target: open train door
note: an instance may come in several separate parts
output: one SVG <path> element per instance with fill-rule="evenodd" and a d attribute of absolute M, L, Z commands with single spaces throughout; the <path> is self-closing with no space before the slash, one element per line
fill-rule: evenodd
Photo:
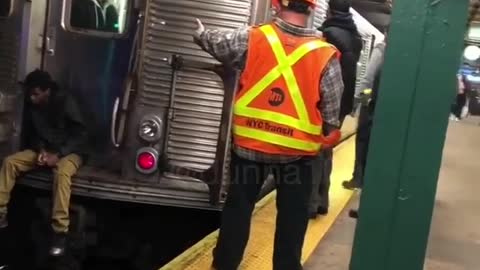
<path fill-rule="evenodd" d="M 49 4 L 45 24 L 44 48 L 42 60 L 42 69 L 50 73 L 52 77 L 58 84 L 61 90 L 72 96 L 79 105 L 79 109 L 87 121 L 87 127 L 90 139 L 89 150 L 89 165 L 106 166 L 104 162 L 112 151 L 112 145 L 110 141 L 110 128 L 115 100 L 124 90 L 124 86 L 131 63 L 133 38 L 137 30 L 137 21 L 138 15 L 133 7 L 135 0 L 116 0 L 112 1 L 96 0 L 48 0 Z"/>
<path fill-rule="evenodd" d="M 24 78 L 27 67 L 39 66 L 38 58 L 33 55 L 29 55 L 28 51 L 40 53 L 42 45 L 35 42 L 29 42 L 33 37 L 30 30 L 27 26 L 29 21 L 38 16 L 44 16 L 45 8 L 41 8 L 42 4 L 47 0 L 42 0 L 30 2 L 19 0 L 2 0 L 0 3 L 0 157 L 2 158 L 11 153 L 17 151 L 20 144 L 21 125 L 22 121 L 23 97 L 22 88 L 18 82 Z"/>

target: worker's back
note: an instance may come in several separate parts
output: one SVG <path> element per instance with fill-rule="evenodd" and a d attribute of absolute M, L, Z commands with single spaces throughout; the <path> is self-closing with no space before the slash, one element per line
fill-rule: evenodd
<path fill-rule="evenodd" d="M 245 68 L 242 73 L 240 80 L 241 86 L 237 95 L 234 113 L 234 143 L 239 146 L 270 154 L 293 155 L 315 155 L 320 147 L 308 147 L 307 144 L 312 145 L 321 141 L 322 118 L 318 110 L 318 106 L 321 96 L 320 82 L 322 74 L 331 58 L 336 54 L 336 48 L 316 37 L 296 36 L 272 23 L 251 29 L 249 36 L 248 51 Z M 273 133 L 279 139 L 274 142 L 261 140 Z M 296 146 L 292 143 L 291 139 L 303 141 Z M 257 132 L 259 136 L 251 135 Z"/>

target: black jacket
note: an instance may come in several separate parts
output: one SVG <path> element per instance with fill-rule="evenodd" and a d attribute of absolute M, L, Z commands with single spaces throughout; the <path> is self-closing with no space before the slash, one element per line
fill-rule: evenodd
<path fill-rule="evenodd" d="M 73 98 L 68 95 L 59 92 L 51 96 L 48 105 L 42 108 L 33 105 L 28 102 L 26 104 L 24 118 L 25 122 L 23 131 L 26 147 L 35 151 L 45 150 L 50 152 L 57 153 L 62 157 L 74 153 L 85 156 L 85 150 L 88 140 L 88 134 L 83 116 L 77 104 Z"/>
<path fill-rule="evenodd" d="M 340 114 L 340 119 L 343 120 L 346 116 L 352 112 L 356 82 L 357 66 L 363 45 L 362 39 L 353 20 L 351 13 L 348 13 L 333 11 L 331 17 L 327 19 L 319 29 L 323 34 L 327 42 L 333 44 L 342 54 L 340 61 L 344 86 L 344 90 L 342 98 Z"/>

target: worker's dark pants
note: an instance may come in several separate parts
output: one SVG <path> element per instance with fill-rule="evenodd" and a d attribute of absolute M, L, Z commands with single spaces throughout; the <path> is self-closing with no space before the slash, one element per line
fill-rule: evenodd
<path fill-rule="evenodd" d="M 328 209 L 329 205 L 329 199 L 330 177 L 332 171 L 333 161 L 333 151 L 332 147 L 327 149 L 323 149 L 313 162 L 312 170 L 313 170 L 312 174 L 313 180 L 312 194 L 309 209 L 309 213 L 317 213 L 318 208 L 321 207 Z"/>
<path fill-rule="evenodd" d="M 276 200 L 278 213 L 276 220 L 276 228 L 274 244 L 273 265 L 273 270 L 302 270 L 301 257 L 304 238 L 308 223 L 308 205 L 312 187 L 311 160 L 306 158 L 287 164 L 267 164 L 250 161 L 232 154 L 231 174 L 232 182 L 230 186 L 227 200 L 223 210 L 222 221 L 218 242 L 214 252 L 214 267 L 218 270 L 236 270 L 241 262 L 249 236 L 250 230 L 251 216 L 261 188 L 269 172 L 272 171 L 276 182 L 277 196 Z"/>
<path fill-rule="evenodd" d="M 331 181 L 330 177 L 332 172 L 333 166 L 333 148 L 323 148 L 320 153 L 313 161 L 312 169 L 313 185 L 311 198 L 309 206 L 309 213 L 316 214 L 319 207 L 327 209 L 329 208 L 329 192 Z M 340 117 L 340 126 L 342 126 L 346 115 Z"/>

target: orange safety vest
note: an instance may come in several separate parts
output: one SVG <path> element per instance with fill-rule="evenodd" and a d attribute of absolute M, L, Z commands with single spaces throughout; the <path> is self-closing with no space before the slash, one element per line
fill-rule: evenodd
<path fill-rule="evenodd" d="M 298 37 L 283 32 L 273 23 L 254 28 L 250 31 L 248 53 L 245 69 L 241 75 L 239 89 L 236 94 L 234 106 L 233 127 L 233 134 L 234 144 L 241 147 L 269 154 L 294 155 L 316 155 L 320 150 L 322 144 L 332 144 L 339 140 L 339 131 L 335 132 L 335 138 L 324 138 L 322 134 L 322 118 L 317 106 L 320 101 L 320 91 L 319 86 L 324 69 L 332 57 L 340 55 L 334 46 L 316 37 Z"/>

